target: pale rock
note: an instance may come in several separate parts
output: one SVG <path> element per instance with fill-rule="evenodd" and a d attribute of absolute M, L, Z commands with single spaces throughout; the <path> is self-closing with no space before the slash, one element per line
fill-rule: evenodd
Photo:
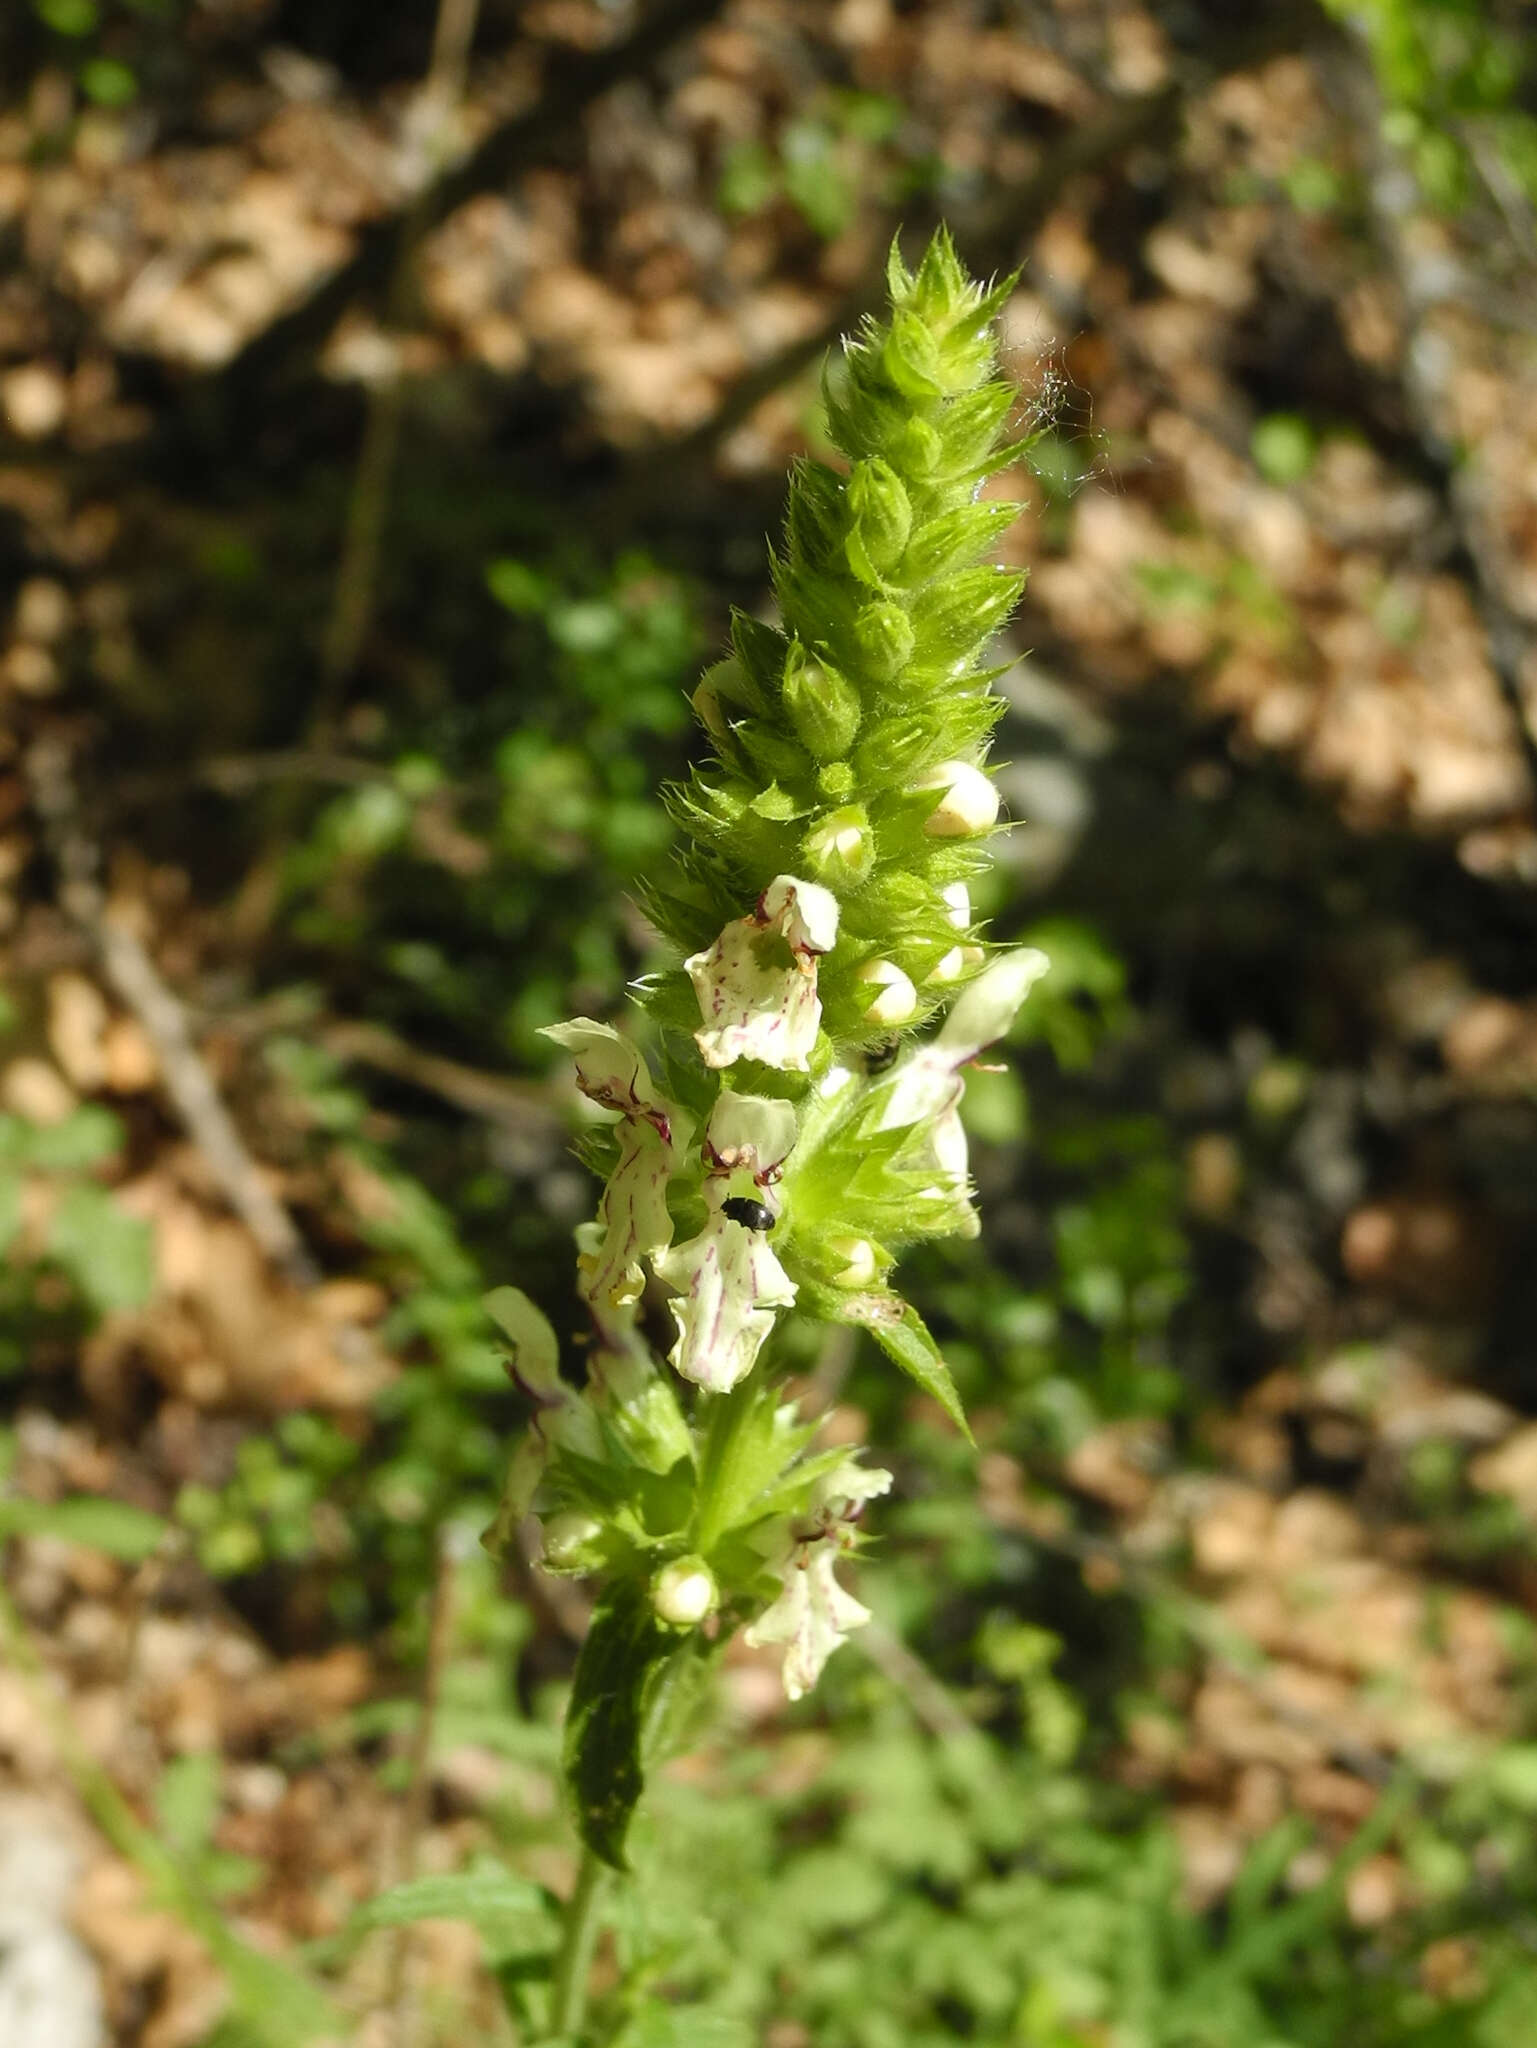
<path fill-rule="evenodd" d="M 1496 1448 L 1474 1459 L 1469 1469 L 1469 1479 L 1480 1491 L 1507 1495 L 1526 1518 L 1537 1520 L 1537 1423 L 1530 1423 L 1518 1429 Z"/>
<path fill-rule="evenodd" d="M 103 1042 L 110 1015 L 106 1000 L 95 983 L 80 974 L 65 972 L 54 975 L 48 984 L 48 1041 L 56 1061 L 74 1087 L 87 1094 L 102 1086 L 107 1073 Z"/>
<path fill-rule="evenodd" d="M 62 1123 L 78 1106 L 75 1094 L 57 1068 L 41 1058 L 24 1056 L 10 1062 L 0 1076 L 0 1103 L 12 1113 L 33 1124 L 46 1127 Z"/>
<path fill-rule="evenodd" d="M 42 440 L 55 433 L 63 423 L 67 408 L 67 387 L 63 376 L 55 366 L 41 361 L 19 365 L 0 376 L 0 410 L 12 432 L 23 440 Z"/>

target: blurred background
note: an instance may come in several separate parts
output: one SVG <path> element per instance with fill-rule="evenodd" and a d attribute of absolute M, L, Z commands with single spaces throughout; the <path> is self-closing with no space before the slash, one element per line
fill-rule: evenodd
<path fill-rule="evenodd" d="M 578 1011 L 614 1017 L 655 947 L 629 896 L 670 839 L 657 791 L 692 746 L 686 694 L 738 605 L 762 612 L 788 461 L 823 451 L 816 365 L 876 297 L 886 243 L 948 219 L 973 270 L 1024 269 L 1003 327 L 1037 452 L 995 486 L 1022 506 L 1004 552 L 1029 570 L 999 751 L 1012 830 L 985 910 L 1053 959 L 1003 1061 L 967 1089 L 984 1237 L 915 1262 L 912 1281 L 976 1421 L 977 1454 L 877 1358 L 788 1329 L 806 1400 L 898 1472 L 861 1575 L 877 1620 L 793 1711 L 766 1656 L 733 1650 L 697 1751 L 659 1786 L 601 1967 L 598 2033 L 613 2048 L 1335 2048 L 1516 2048 L 1537 1990 L 1537 63 L 1521 0 L 1211 0 L 9 0 L 0 22 L 0 2030 L 8 2048 L 400 2048 L 523 2042 L 574 1857 L 554 1786 L 561 1698 L 587 1614 L 580 1586 L 495 1570 L 478 1546 L 521 1415 L 477 1303 L 512 1279 L 572 1329 L 570 1232 L 597 1192 L 571 1154 L 575 1093 L 538 1027 Z M 404 1878 L 485 1874 L 479 1913 L 382 1931 L 363 1903 Z"/>

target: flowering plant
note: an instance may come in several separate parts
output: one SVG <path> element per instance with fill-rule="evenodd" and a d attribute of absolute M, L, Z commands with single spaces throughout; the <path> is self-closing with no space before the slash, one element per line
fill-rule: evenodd
<path fill-rule="evenodd" d="M 610 1025 L 582 1018 L 549 1030 L 574 1059 L 578 1087 L 609 1116 L 592 1149 L 607 1178 L 596 1220 L 578 1231 L 580 1287 L 592 1327 L 582 1390 L 561 1377 L 555 1333 L 525 1294 L 503 1287 L 489 1298 L 534 1415 L 514 1458 L 493 1547 L 532 1512 L 541 1522 L 544 1569 L 594 1577 L 600 1590 L 567 1715 L 566 1773 L 588 1858 L 619 1867 L 647 1761 L 664 1747 L 689 1678 L 739 1624 L 751 1643 L 782 1645 L 785 1692 L 798 1699 L 867 1613 L 837 1575 L 859 1540 L 861 1512 L 891 1481 L 844 1448 L 820 1450 L 762 1354 L 784 1310 L 863 1329 L 965 1429 L 957 1395 L 934 1339 L 891 1278 L 901 1250 L 917 1240 L 976 1230 L 959 1107 L 967 1062 L 1004 1033 L 1045 958 L 1034 950 L 990 951 L 974 923 L 969 890 L 998 828 L 999 801 L 984 760 L 1000 705 L 982 655 L 1019 596 L 1023 576 L 983 559 L 1016 508 L 979 500 L 980 485 L 1030 445 L 1004 439 L 1015 391 L 995 375 L 994 316 L 1013 280 L 987 290 L 968 280 L 942 230 L 913 274 L 892 251 L 889 321 L 867 321 L 825 381 L 829 433 L 850 467 L 796 466 L 774 578 L 781 625 L 736 617 L 730 656 L 707 671 L 692 698 L 711 753 L 671 795 L 683 849 L 645 906 L 681 961 L 639 991 L 654 1031 L 651 1057 Z M 654 1339 L 649 1305 L 671 1326 Z"/>

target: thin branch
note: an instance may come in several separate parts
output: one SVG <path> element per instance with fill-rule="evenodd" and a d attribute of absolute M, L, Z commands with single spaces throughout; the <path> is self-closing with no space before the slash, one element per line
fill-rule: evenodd
<path fill-rule="evenodd" d="M 484 1071 L 417 1048 L 384 1027 L 364 1022 L 338 1022 L 321 1025 L 314 1035 L 325 1048 L 339 1058 L 368 1065 L 439 1097 L 467 1115 L 481 1117 L 526 1132 L 543 1132 L 553 1139 L 564 1136 L 567 1124 L 541 1087 Z"/>
<path fill-rule="evenodd" d="M 59 871 L 61 906 L 93 943 L 106 980 L 139 1022 L 156 1053 L 167 1094 L 232 1210 L 239 1216 L 273 1266 L 300 1287 L 316 1285 L 320 1275 L 289 1214 L 274 1194 L 246 1146 L 193 1040 L 184 1006 L 164 980 L 138 935 L 111 911 L 99 879 L 100 853 L 80 818 L 68 745 L 56 734 L 38 739 L 28 752 L 26 766 L 36 808 Z"/>
<path fill-rule="evenodd" d="M 115 812 L 153 806 L 184 797 L 190 788 L 200 786 L 233 798 L 273 784 L 304 783 L 353 787 L 397 784 L 398 776 L 392 763 L 368 761 L 340 753 L 291 748 L 259 753 L 213 756 L 188 763 L 184 768 L 119 778 L 95 799 Z"/>
<path fill-rule="evenodd" d="M 905 1697 L 918 1721 L 938 1740 L 946 1743 L 973 1742 L 979 1731 L 944 1684 L 899 1636 L 874 1616 L 849 1639 L 862 1650 L 871 1664 Z"/>

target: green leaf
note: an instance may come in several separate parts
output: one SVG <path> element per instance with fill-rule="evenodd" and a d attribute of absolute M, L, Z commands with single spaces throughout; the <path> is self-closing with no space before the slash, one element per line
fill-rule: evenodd
<path fill-rule="evenodd" d="M 114 108 L 130 105 L 138 96 L 139 86 L 135 74 L 127 65 L 108 57 L 94 57 L 81 66 L 79 81 L 85 95 L 98 105 Z"/>
<path fill-rule="evenodd" d="M 680 2010 L 654 1999 L 615 2036 L 612 2048 L 753 2048 L 754 2031 L 743 2022 L 727 2015 L 705 2014 L 689 2009 Z"/>
<path fill-rule="evenodd" d="M 73 38 L 85 37 L 99 25 L 99 10 L 94 0 L 33 0 L 34 11 L 40 20 L 55 33 Z"/>
<path fill-rule="evenodd" d="M 593 1853 L 615 1869 L 626 1870 L 625 1844 L 629 1826 L 645 1782 L 644 1740 L 648 1714 L 668 1665 L 679 1649 L 679 1635 L 658 1620 L 641 1586 L 623 1582 L 605 1592 L 597 1606 L 576 1667 L 566 1722 L 563 1768 L 580 1836 Z"/>
<path fill-rule="evenodd" d="M 153 1280 L 152 1234 L 148 1225 L 128 1214 L 108 1191 L 89 1182 L 68 1186 L 57 1203 L 49 1234 L 48 1251 L 67 1271 L 86 1300 L 99 1314 L 134 1308 L 149 1298 Z"/>
<path fill-rule="evenodd" d="M 342 2039 L 344 2025 L 338 2012 L 318 1986 L 278 1958 L 259 1951 L 233 1934 L 215 1910 L 195 1918 L 193 1923 L 229 1980 L 232 2000 L 252 2039 L 260 2042 L 263 2048 L 304 2048 L 304 2044 Z"/>
<path fill-rule="evenodd" d="M 937 1344 L 917 1310 L 894 1294 L 867 1293 L 849 1296 L 838 1305 L 838 1319 L 867 1329 L 879 1345 L 926 1393 L 936 1400 L 970 1443 L 973 1439 L 953 1380 Z"/>
<path fill-rule="evenodd" d="M 551 595 L 547 580 L 528 565 L 511 557 L 493 561 L 486 569 L 486 583 L 492 598 L 516 615 L 537 615 L 546 609 Z"/>
<path fill-rule="evenodd" d="M 118 1116 L 100 1104 L 86 1103 L 55 1124 L 27 1129 L 21 1155 L 26 1163 L 42 1171 L 66 1173 L 83 1171 L 120 1153 L 124 1140 L 124 1128 Z"/>
<path fill-rule="evenodd" d="M 700 1467 L 695 1543 L 707 1557 L 721 1538 L 745 1520 L 757 1519 L 757 1504 L 808 1442 L 812 1431 L 799 1423 L 792 1407 L 781 1406 L 773 1389 L 757 1374 L 711 1402 Z"/>
<path fill-rule="evenodd" d="M 382 1927 L 399 1926 L 427 1919 L 450 1919 L 466 1922 L 493 1938 L 503 1933 L 508 1919 L 551 1915 L 550 1896 L 541 1886 L 498 1866 L 487 1864 L 456 1873 L 422 1877 L 399 1884 L 360 1905 L 348 1918 L 341 1937 L 350 1941 Z"/>
<path fill-rule="evenodd" d="M 22 1218 L 22 1179 L 17 1173 L 0 1169 L 0 1256 L 9 1248 L 20 1231 Z"/>
<path fill-rule="evenodd" d="M 159 1517 L 129 1504 L 102 1497 L 82 1495 L 51 1503 L 20 1499 L 0 1500 L 0 1535 L 43 1535 L 98 1550 L 127 1564 L 140 1564 L 158 1549 L 170 1526 Z"/>
<path fill-rule="evenodd" d="M 221 1757 L 215 1751 L 189 1752 L 169 1762 L 155 1790 L 154 1805 L 162 1834 L 175 1853 L 189 1859 L 198 1855 L 210 1841 L 220 1806 Z"/>

